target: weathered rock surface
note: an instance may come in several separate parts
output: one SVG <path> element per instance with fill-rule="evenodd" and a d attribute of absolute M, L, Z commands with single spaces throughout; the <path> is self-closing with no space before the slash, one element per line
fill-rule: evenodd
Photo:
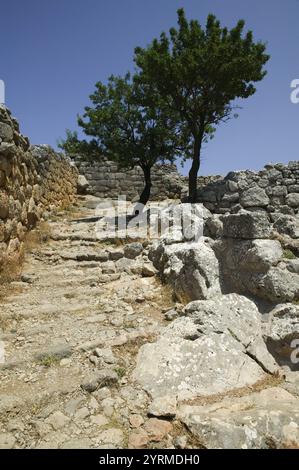
<path fill-rule="evenodd" d="M 170 234 L 150 246 L 148 241 L 130 243 L 119 249 L 115 237 L 98 239 L 97 217 L 93 212 L 99 201 L 88 196 L 80 197 L 82 207 L 76 209 L 77 214 L 62 211 L 55 222 L 50 222 L 50 212 L 63 200 L 71 200 L 73 192 L 72 178 L 66 190 L 57 186 L 65 160 L 45 146 L 29 148 L 29 142 L 18 133 L 15 122 L 7 115 L 7 121 L 0 128 L 0 244 L 11 254 L 20 252 L 24 231 L 37 223 L 52 191 L 46 216 L 51 227 L 48 245 L 33 248 L 19 281 L 10 286 L 14 289 L 1 304 L 0 323 L 0 342 L 4 342 L 5 362 L 1 364 L 0 405 L 0 448 L 147 448 L 186 448 L 194 446 L 192 434 L 198 443 L 208 448 L 298 447 L 299 353 L 298 268 L 298 164 L 268 167 L 259 177 L 251 171 L 213 180 L 214 187 L 200 189 L 204 204 L 198 204 L 198 214 L 188 217 L 188 229 L 183 233 Z M 45 169 L 35 185 L 35 169 L 28 170 L 25 202 L 10 194 L 5 186 L 7 179 L 15 175 L 11 160 L 25 153 Z M 191 228 L 195 222 L 205 235 L 193 241 Z M 10 212 L 20 221 L 16 238 Z M 104 191 L 119 189 L 117 182 L 108 181 Z M 157 274 L 172 287 L 164 289 Z M 177 211 L 182 215 L 188 205 L 180 204 Z M 55 162 L 55 168 L 48 162 L 50 152 Z M 109 208 L 110 201 L 102 201 L 102 209 Z M 235 292 L 254 297 L 254 302 Z M 186 432 L 179 422 L 186 425 L 190 432 Z M 41 179 L 48 182 L 44 189 Z M 50 178 L 53 170 L 56 180 Z"/>
<path fill-rule="evenodd" d="M 177 299 L 181 301 L 210 298 L 221 293 L 219 278 L 219 269 L 218 262 L 213 250 L 209 245 L 210 240 L 203 237 L 197 242 L 174 243 L 167 245 L 162 241 L 152 247 L 149 255 L 153 262 L 155 267 L 159 270 L 163 277 L 172 287 Z"/>
<path fill-rule="evenodd" d="M 268 349 L 275 358 L 278 364 L 294 371 L 299 370 L 299 305 L 289 303 L 285 304 L 279 304 L 270 312 L 265 337 Z"/>
<path fill-rule="evenodd" d="M 176 398 L 175 396 L 170 396 L 168 395 L 164 397 L 159 397 L 153 400 L 148 409 L 148 414 L 151 416 L 169 418 L 174 418 L 176 414 L 177 403 Z"/>
<path fill-rule="evenodd" d="M 223 224 L 223 237 L 242 239 L 252 239 L 269 238 L 271 233 L 271 225 L 269 224 L 269 220 L 266 213 L 260 212 L 248 212 L 244 211 L 237 214 L 231 214 L 227 215 L 222 218 Z"/>
<path fill-rule="evenodd" d="M 272 215 L 273 222 L 273 227 L 278 233 L 285 234 L 295 239 L 299 239 L 299 217 L 277 213 L 279 214 Z"/>
<path fill-rule="evenodd" d="M 295 269 L 288 269 L 288 265 L 284 261 L 284 252 L 279 241 L 270 239 L 259 239 L 253 240 L 235 239 L 233 236 L 217 241 L 213 246 L 218 258 L 220 269 L 223 289 L 227 291 L 236 292 L 246 295 L 252 295 L 258 299 L 263 299 L 273 303 L 278 303 L 296 300 L 299 296 L 299 277 Z M 225 216 L 225 218 L 228 222 L 233 215 Z M 242 215 L 239 216 L 239 223 L 242 219 Z"/>
<path fill-rule="evenodd" d="M 265 371 L 272 372 L 278 369 L 274 360 L 267 350 L 262 338 L 261 319 L 255 304 L 244 297 L 234 294 L 230 294 L 213 300 L 190 302 L 183 313 L 187 316 L 175 320 L 164 330 L 156 343 L 144 345 L 139 352 L 134 377 L 154 398 L 170 395 L 176 395 L 181 399 L 220 393 L 247 385 L 252 385 L 264 376 Z"/>
<path fill-rule="evenodd" d="M 240 203 L 244 208 L 251 207 L 264 207 L 268 205 L 270 201 L 269 198 L 266 193 L 265 190 L 257 186 L 254 186 L 244 191 L 240 198 Z"/>
<path fill-rule="evenodd" d="M 78 195 L 79 194 L 86 194 L 88 191 L 89 187 L 89 183 L 85 177 L 84 175 L 78 175 L 77 188 Z"/>
<path fill-rule="evenodd" d="M 142 244 L 138 242 L 134 242 L 134 243 L 129 244 L 124 247 L 124 255 L 125 257 L 130 259 L 134 259 L 142 253 L 143 249 L 143 248 Z"/>
<path fill-rule="evenodd" d="M 280 387 L 266 389 L 260 392 L 242 397 L 229 398 L 211 405 L 197 406 L 184 405 L 179 408 L 179 417 L 204 447 L 211 449 L 239 449 L 276 448 L 299 448 L 299 400 Z"/>

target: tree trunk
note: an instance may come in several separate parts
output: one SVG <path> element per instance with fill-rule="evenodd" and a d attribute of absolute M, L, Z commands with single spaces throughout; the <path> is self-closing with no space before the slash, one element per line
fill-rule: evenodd
<path fill-rule="evenodd" d="M 144 175 L 145 185 L 143 190 L 139 198 L 139 201 L 135 209 L 135 215 L 137 210 L 139 214 L 141 211 L 142 213 L 141 207 L 146 205 L 150 197 L 152 183 L 151 180 L 151 167 L 149 166 L 143 166 L 142 168 Z"/>
<path fill-rule="evenodd" d="M 191 203 L 195 203 L 197 198 L 197 177 L 200 166 L 201 140 L 195 140 L 194 144 L 192 164 L 189 173 L 189 202 Z"/>

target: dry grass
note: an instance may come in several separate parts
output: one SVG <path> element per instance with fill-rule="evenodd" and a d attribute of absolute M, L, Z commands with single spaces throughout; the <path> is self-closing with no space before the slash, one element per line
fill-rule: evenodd
<path fill-rule="evenodd" d="M 40 222 L 36 228 L 27 233 L 23 242 L 20 252 L 13 256 L 7 257 L 0 268 L 0 301 L 2 301 L 12 293 L 15 293 L 17 289 L 15 285 L 11 285 L 12 282 L 19 280 L 21 274 L 26 253 L 32 251 L 48 241 L 51 233 L 49 224 L 46 222 Z"/>
<path fill-rule="evenodd" d="M 46 222 L 44 221 L 39 223 L 37 227 L 33 230 L 29 231 L 26 235 L 24 242 L 24 249 L 25 253 L 29 251 L 29 252 L 33 250 L 43 244 L 49 241 L 49 240 L 51 236 L 51 230 L 50 225 Z"/>
<path fill-rule="evenodd" d="M 191 432 L 186 425 L 181 422 L 181 421 L 176 420 L 173 422 L 173 426 L 172 437 L 176 437 L 184 435 L 187 437 L 187 444 L 186 448 L 189 449 L 206 449 L 206 447 L 203 443 L 200 438 Z"/>
<path fill-rule="evenodd" d="M 10 257 L 6 257 L 6 258 L 3 264 L 0 269 L 0 286 L 7 283 L 11 282 L 19 277 L 24 259 L 24 250 L 22 249 L 20 253 L 16 255 Z"/>
<path fill-rule="evenodd" d="M 220 393 L 208 396 L 203 396 L 197 397 L 193 399 L 184 401 L 184 404 L 196 406 L 209 405 L 216 403 L 228 398 L 240 398 L 247 395 L 264 390 L 264 389 L 277 386 L 283 382 L 284 382 L 284 377 L 280 375 L 276 374 L 271 375 L 267 374 L 264 378 L 258 381 L 252 385 L 234 389 L 227 392 Z"/>
<path fill-rule="evenodd" d="M 128 375 L 131 373 L 135 366 L 136 362 L 136 358 L 139 351 L 142 346 L 147 343 L 152 343 L 156 341 L 157 337 L 153 334 L 149 334 L 149 335 L 132 339 L 131 339 L 126 343 L 124 345 L 112 347 L 114 353 L 117 358 L 120 365 L 117 372 L 120 377 L 120 370 L 121 372 L 121 376 Z"/>
<path fill-rule="evenodd" d="M 0 311 L 0 330 L 5 331 L 9 328 L 9 319 L 5 316 L 4 318 Z"/>
<path fill-rule="evenodd" d="M 156 341 L 158 337 L 154 334 L 148 334 L 148 335 L 130 339 L 124 344 L 119 346 L 113 346 L 113 350 L 117 357 L 118 356 L 120 360 L 124 355 L 129 355 L 132 359 L 136 357 L 140 349 L 144 344 L 148 343 L 152 343 Z"/>
<path fill-rule="evenodd" d="M 281 448 L 284 449 L 299 449 L 299 446 L 297 442 L 291 441 L 284 441 L 282 444 Z"/>
<path fill-rule="evenodd" d="M 24 260 L 24 250 L 22 249 L 20 253 L 12 257 L 7 257 L 4 262 L 0 269 L 0 302 L 7 297 L 7 296 L 16 289 L 10 284 L 14 281 L 18 280 L 21 273 Z"/>

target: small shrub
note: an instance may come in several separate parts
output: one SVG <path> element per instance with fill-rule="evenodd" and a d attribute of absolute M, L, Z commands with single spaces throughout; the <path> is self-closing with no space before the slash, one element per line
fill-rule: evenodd
<path fill-rule="evenodd" d="M 283 252 L 283 258 L 288 259 L 296 259 L 296 257 L 294 253 L 289 249 L 285 249 Z"/>
<path fill-rule="evenodd" d="M 120 379 L 124 377 L 126 373 L 126 372 L 125 368 L 121 367 L 116 368 L 114 369 Z"/>
<path fill-rule="evenodd" d="M 49 355 L 44 357 L 38 361 L 40 365 L 42 365 L 49 368 L 55 365 L 59 362 L 59 359 L 54 355 Z"/>

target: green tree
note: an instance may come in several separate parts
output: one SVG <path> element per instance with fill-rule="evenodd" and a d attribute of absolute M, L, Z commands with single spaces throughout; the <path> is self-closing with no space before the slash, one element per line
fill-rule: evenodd
<path fill-rule="evenodd" d="M 69 153 L 82 153 L 88 157 L 97 158 L 103 155 L 117 162 L 120 168 L 130 169 L 136 166 L 141 167 L 144 175 L 145 185 L 139 200 L 141 204 L 145 205 L 149 199 L 152 184 L 151 179 L 151 169 L 156 162 L 174 161 L 179 147 L 176 124 L 177 120 L 173 118 L 174 113 L 169 111 L 164 102 L 151 84 L 143 84 L 128 73 L 124 78 L 111 76 L 106 85 L 98 81 L 95 92 L 90 96 L 92 106 L 86 107 L 83 117 L 78 117 L 78 123 L 86 135 L 93 138 L 90 142 L 85 140 L 80 142 L 76 133 L 67 132 L 67 139 L 59 145 Z"/>
<path fill-rule="evenodd" d="M 96 159 L 101 157 L 102 155 L 96 140 L 92 139 L 88 141 L 84 139 L 79 141 L 78 132 L 67 129 L 66 132 L 66 139 L 58 139 L 58 147 L 65 151 L 70 157 L 77 156 L 75 155 L 80 155 L 84 157 L 88 160 Z"/>
<path fill-rule="evenodd" d="M 254 83 L 262 80 L 266 73 L 263 67 L 270 57 L 265 52 L 266 48 L 265 44 L 253 41 L 253 35 L 251 31 L 244 34 L 244 21 L 240 20 L 233 29 L 222 28 L 219 21 L 212 15 L 208 16 L 205 28 L 202 28 L 197 20 L 187 21 L 182 8 L 178 12 L 178 29 L 172 28 L 169 35 L 162 33 L 160 39 L 156 39 L 146 48 L 135 48 L 135 62 L 139 68 L 141 82 L 152 84 L 168 103 L 169 110 L 178 114 L 179 118 L 178 127 L 180 131 L 181 143 L 184 147 L 183 157 L 192 159 L 191 168 L 189 174 L 189 198 L 191 202 L 196 202 L 197 184 L 197 176 L 201 161 L 201 154 L 202 144 L 212 138 L 218 124 L 230 118 L 232 114 L 234 99 L 239 98 L 246 98 L 254 94 L 256 90 Z"/>

